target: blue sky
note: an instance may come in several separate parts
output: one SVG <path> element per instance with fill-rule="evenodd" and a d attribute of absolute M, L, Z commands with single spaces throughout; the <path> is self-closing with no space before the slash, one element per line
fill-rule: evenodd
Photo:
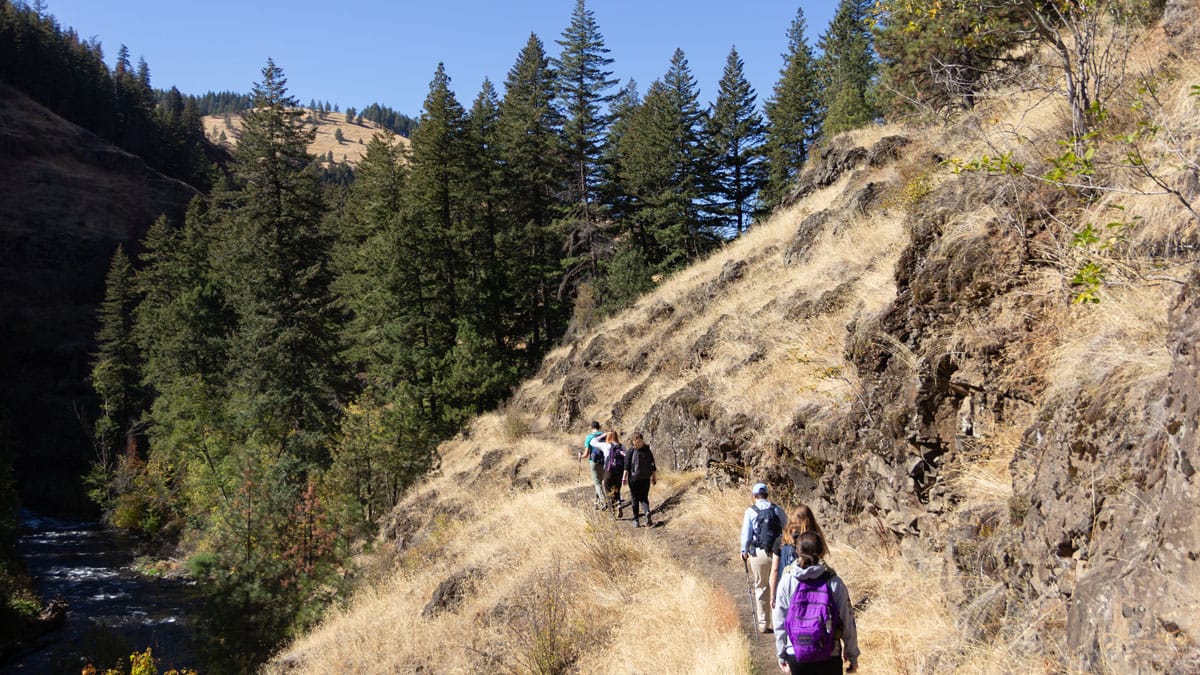
<path fill-rule="evenodd" d="M 502 93 L 506 75 L 531 32 L 538 34 L 551 57 L 560 51 L 556 43 L 569 23 L 576 0 L 533 0 L 517 2 L 473 0 L 412 2 L 405 0 L 356 0 L 328 2 L 264 0 L 190 2 L 173 0 L 47 0 L 48 10 L 64 26 L 74 27 L 83 38 L 99 38 L 110 66 L 121 44 L 128 46 L 133 63 L 144 57 L 151 69 L 151 84 L 159 89 L 176 86 L 186 94 L 228 90 L 248 93 L 269 56 L 285 71 L 290 93 L 303 104 L 312 99 L 361 108 L 375 101 L 414 117 L 419 114 L 437 63 L 443 61 L 459 102 L 469 107 L 487 76 Z M 640 93 L 665 72 L 676 46 L 685 51 L 704 102 L 712 102 L 730 47 L 736 46 L 761 105 L 773 89 L 787 44 L 786 32 L 799 7 L 805 11 L 809 45 L 814 45 L 832 17 L 836 2 L 761 0 L 588 0 L 588 5 L 610 50 L 615 78 L 636 80 Z"/>

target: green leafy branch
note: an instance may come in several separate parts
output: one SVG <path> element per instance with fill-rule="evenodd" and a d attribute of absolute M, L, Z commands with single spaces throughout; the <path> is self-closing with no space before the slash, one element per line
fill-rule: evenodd
<path fill-rule="evenodd" d="M 1128 234 L 1141 221 L 1141 216 L 1135 215 L 1127 219 L 1122 218 L 1104 224 L 1102 230 L 1092 223 L 1088 223 L 1072 236 L 1071 247 L 1086 250 L 1093 253 L 1113 251 L 1128 240 Z M 1076 271 L 1071 280 L 1071 285 L 1079 289 L 1072 299 L 1073 304 L 1098 304 L 1100 300 L 1100 290 L 1105 280 L 1106 272 L 1103 266 L 1095 259 L 1089 259 Z M 1112 208 L 1124 213 L 1127 209 L 1122 205 L 1111 205 Z"/>

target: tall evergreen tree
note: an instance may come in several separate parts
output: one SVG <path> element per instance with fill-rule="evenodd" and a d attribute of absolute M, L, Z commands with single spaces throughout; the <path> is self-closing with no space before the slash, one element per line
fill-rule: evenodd
<path fill-rule="evenodd" d="M 630 132 L 635 115 L 641 103 L 641 99 L 635 81 L 630 80 L 611 101 L 612 120 L 602 160 L 602 177 L 601 188 L 602 200 L 608 207 L 613 220 L 619 222 L 627 217 L 630 212 L 629 196 L 622 183 L 625 172 L 623 157 L 631 148 L 626 139 Z"/>
<path fill-rule="evenodd" d="M 707 131 L 705 138 L 710 171 L 704 174 L 709 178 L 704 187 L 718 229 L 728 231 L 731 224 L 739 237 L 754 214 L 754 197 L 766 182 L 761 147 L 766 133 L 762 117 L 756 108 L 756 94 L 744 75 L 744 65 L 735 48 L 731 48 L 718 89 L 717 99 L 707 120 Z"/>
<path fill-rule="evenodd" d="M 390 132 L 373 134 L 359 163 L 342 212 L 336 223 L 338 235 L 333 254 L 334 278 L 333 287 L 347 313 L 342 343 L 346 350 L 346 361 L 366 378 L 367 385 L 389 389 L 400 376 L 392 370 L 391 355 L 403 338 L 388 331 L 386 327 L 398 310 L 392 282 L 398 249 L 398 235 L 408 174 L 405 149 Z"/>
<path fill-rule="evenodd" d="M 700 182 L 707 169 L 702 147 L 706 116 L 699 104 L 699 93 L 695 79 L 683 50 L 676 48 L 662 81 L 664 110 L 660 111 L 660 133 L 665 132 L 669 150 L 667 156 L 671 173 L 670 186 L 665 194 L 667 209 L 660 215 L 667 216 L 657 224 L 655 237 L 663 253 L 662 264 L 672 270 L 708 251 L 715 242 L 714 234 L 702 220 L 699 209 L 702 195 Z M 656 100 L 648 91 L 646 105 Z"/>
<path fill-rule="evenodd" d="M 551 63 L 557 75 L 557 98 L 564 115 L 563 133 L 570 174 L 566 199 L 568 209 L 565 221 L 566 246 L 569 268 L 560 291 L 597 274 L 600 249 L 603 241 L 601 224 L 604 220 L 599 192 L 605 133 L 611 120 L 607 107 L 614 96 L 608 92 L 619 82 L 608 69 L 613 62 L 591 10 L 587 9 L 585 0 L 577 0 L 570 23 L 557 43 L 563 48 L 560 56 Z"/>
<path fill-rule="evenodd" d="M 618 167 L 617 182 L 626 202 L 622 248 L 637 248 L 638 254 L 623 256 L 627 260 L 641 259 L 648 273 L 671 271 L 711 248 L 718 240 L 701 218 L 699 210 L 701 197 L 699 178 L 705 171 L 701 149 L 701 134 L 705 116 L 699 107 L 695 81 L 682 50 L 676 50 L 665 78 L 651 84 L 643 99 L 618 126 L 619 135 L 614 160 Z"/>
<path fill-rule="evenodd" d="M 209 250 L 210 221 L 202 200 L 194 200 L 189 207 L 183 228 L 178 230 L 161 217 L 150 229 L 143 242 L 136 282 L 142 299 L 137 308 L 135 328 L 139 348 L 145 359 L 145 381 L 161 400 L 179 379 L 196 377 L 219 389 L 225 381 L 228 339 L 234 328 L 234 318 L 214 279 Z"/>
<path fill-rule="evenodd" d="M 239 185 L 230 197 L 231 209 L 224 219 L 226 265 L 217 264 L 217 269 L 227 269 L 226 287 L 239 321 L 232 357 L 236 387 L 253 429 L 264 441 L 297 446 L 291 452 L 307 461 L 324 461 L 319 439 L 332 430 L 334 396 L 339 387 L 340 370 L 336 366 L 337 343 L 329 261 L 331 238 L 322 228 L 323 201 L 313 159 L 306 150 L 314 134 L 302 122 L 303 113 L 287 92 L 284 74 L 270 59 L 254 89 L 255 107 L 245 115 L 245 125 L 236 152 L 235 178 Z"/>
<path fill-rule="evenodd" d="M 555 78 L 539 38 L 532 33 L 507 77 L 496 129 L 497 156 L 503 168 L 504 201 L 509 222 L 503 247 L 511 272 L 511 284 L 525 293 L 517 305 L 520 339 L 528 345 L 526 352 L 530 365 L 536 363 L 560 331 L 564 321 L 562 305 L 555 296 L 558 287 L 560 238 L 555 226 L 563 206 L 561 196 L 567 183 L 565 153 L 560 134 L 562 120 L 554 104 Z"/>
<path fill-rule="evenodd" d="M 820 133 L 823 112 L 815 57 L 805 35 L 807 28 L 803 9 L 797 9 L 797 14 L 788 31 L 788 51 L 783 55 L 784 63 L 770 99 L 764 104 L 767 121 L 767 139 L 765 145 L 767 168 L 767 180 L 761 200 L 764 209 L 776 208 L 794 184 L 803 165 L 807 162 L 810 150 Z"/>
<path fill-rule="evenodd" d="M 486 77 L 467 117 L 466 137 L 468 146 L 466 186 L 470 194 L 466 201 L 473 209 L 470 221 L 474 224 L 462 246 L 470 259 L 477 261 L 465 270 L 470 276 L 473 304 L 467 313 L 475 318 L 481 335 L 488 336 L 489 352 L 495 355 L 507 352 L 511 342 L 508 337 L 515 334 L 515 314 L 518 292 L 509 280 L 510 267 L 504 257 L 501 245 L 506 236 L 503 228 L 506 221 L 501 205 L 504 199 L 503 170 L 499 161 L 496 139 L 499 118 L 500 98 L 491 82 Z"/>
<path fill-rule="evenodd" d="M 402 313 L 394 319 L 394 329 L 408 341 L 396 356 L 398 366 L 404 374 L 398 395 L 402 394 L 409 427 L 435 439 L 449 427 L 447 392 L 442 388 L 445 359 L 456 337 L 455 321 L 460 308 L 458 276 L 464 262 L 454 245 L 456 227 L 468 217 L 464 196 L 467 152 L 465 111 L 456 98 L 442 63 L 437 66 L 418 125 L 412 136 L 410 180 L 400 237 L 403 248 L 395 285 Z"/>
<path fill-rule="evenodd" d="M 99 310 L 100 327 L 97 336 L 98 347 L 91 373 L 92 385 L 101 402 L 101 413 L 95 424 L 98 469 L 104 474 L 113 468 L 117 457 L 131 440 L 135 425 L 144 408 L 144 396 L 141 388 L 140 357 L 133 333 L 133 314 L 137 301 L 132 268 L 123 248 L 119 246 L 113 255 L 106 279 L 105 296 Z"/>
<path fill-rule="evenodd" d="M 877 67 L 869 25 L 872 0 L 840 0 L 835 16 L 817 44 L 822 54 L 817 64 L 821 79 L 821 106 L 825 111 L 823 134 L 832 135 L 864 126 L 879 116 L 873 100 L 872 89 L 876 75 Z"/>

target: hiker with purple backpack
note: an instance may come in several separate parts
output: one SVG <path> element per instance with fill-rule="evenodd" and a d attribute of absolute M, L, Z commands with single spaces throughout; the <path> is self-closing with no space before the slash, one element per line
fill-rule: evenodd
<path fill-rule="evenodd" d="M 796 561 L 784 569 L 776 594 L 773 613 L 776 650 L 780 671 L 794 675 L 841 675 L 846 661 L 845 672 L 856 672 L 859 652 L 853 606 L 846 586 L 835 571 L 820 562 L 825 550 L 824 540 L 816 533 L 808 530 L 795 539 Z"/>
<path fill-rule="evenodd" d="M 601 451 L 604 457 L 604 476 L 603 485 L 609 508 L 613 510 L 615 518 L 620 519 L 622 511 L 621 507 L 620 492 L 625 473 L 625 451 L 619 440 L 618 434 L 614 431 L 609 431 L 605 435 L 593 438 L 590 442 L 591 446 Z"/>

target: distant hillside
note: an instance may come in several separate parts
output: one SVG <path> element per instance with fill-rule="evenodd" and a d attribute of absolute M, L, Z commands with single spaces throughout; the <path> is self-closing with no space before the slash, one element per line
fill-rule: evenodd
<path fill-rule="evenodd" d="M 316 129 L 316 137 L 309 147 L 309 151 L 318 158 L 327 159 L 331 152 L 334 163 L 344 162 L 354 167 L 365 153 L 367 144 L 374 134 L 387 131 L 380 125 L 371 121 L 347 122 L 345 114 L 332 112 L 328 113 L 318 112 L 305 108 L 307 127 Z M 232 150 L 236 145 L 244 123 L 239 114 L 206 116 L 202 118 L 206 137 L 212 142 Z M 410 140 L 398 135 L 399 143 L 407 145 Z M 341 142 L 336 138 L 339 130 L 343 136 Z"/>
<path fill-rule="evenodd" d="M 1194 31 L 1195 16 L 1182 9 L 1172 24 L 1147 31 L 1122 71 L 1129 83 L 1158 78 L 1153 102 L 1135 85 L 1113 94 L 1103 139 L 1070 181 L 1052 179 L 1063 166 L 1070 111 L 1039 86 L 1007 86 L 950 121 L 932 118 L 856 131 L 830 140 L 812 157 L 783 210 L 710 258 L 673 275 L 648 297 L 553 351 L 505 405 L 442 446 L 440 469 L 407 495 L 387 520 L 367 583 L 346 607 L 274 659 L 270 672 L 774 672 L 772 642 L 749 629 L 747 587 L 735 540 L 750 483 L 766 481 L 781 505 L 811 504 L 833 544 L 828 560 L 846 581 L 857 607 L 863 673 L 1200 672 L 1200 490 L 1195 473 L 1200 463 L 1200 209 L 1195 43 L 1166 39 Z M 650 496 L 661 527 L 637 530 L 592 511 L 587 471 L 573 459 L 591 419 L 622 433 L 643 432 L 663 474 Z M 1151 124 L 1161 133 L 1127 136 Z"/>
<path fill-rule="evenodd" d="M 63 119 L 11 87 L 0 82 L 0 206 L 0 364 L 0 410 L 7 422 L 23 502 L 30 507 L 62 506 L 62 499 L 83 500 L 83 488 L 76 483 L 93 455 L 86 427 L 77 416 L 94 417 L 93 393 L 87 383 L 97 326 L 95 310 L 103 296 L 105 275 L 115 248 L 123 244 L 131 254 L 153 220 L 164 214 L 179 224 L 187 204 L 197 193 L 192 187 L 152 171 L 142 159 Z"/>

